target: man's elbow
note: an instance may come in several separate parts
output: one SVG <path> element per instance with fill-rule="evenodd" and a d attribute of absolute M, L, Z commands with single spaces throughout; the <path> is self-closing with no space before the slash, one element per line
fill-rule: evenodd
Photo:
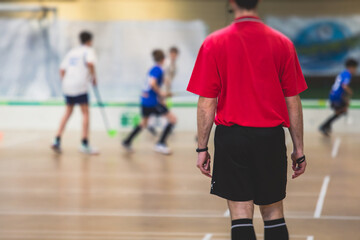
<path fill-rule="evenodd" d="M 88 68 L 92 71 L 95 69 L 95 65 L 92 63 L 87 63 Z"/>
<path fill-rule="evenodd" d="M 207 109 L 211 110 L 216 108 L 217 104 L 217 98 L 208 98 L 200 96 L 198 102 L 198 107 L 200 108 Z"/>
<path fill-rule="evenodd" d="M 292 96 L 288 97 L 285 97 L 285 100 L 287 104 L 296 103 L 301 103 L 301 99 L 299 94 L 297 95 Z"/>

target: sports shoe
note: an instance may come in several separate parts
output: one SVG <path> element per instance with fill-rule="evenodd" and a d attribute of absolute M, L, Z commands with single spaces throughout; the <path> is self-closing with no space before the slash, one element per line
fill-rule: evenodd
<path fill-rule="evenodd" d="M 63 151 L 61 151 L 60 143 L 56 141 L 52 144 L 51 149 L 52 147 L 53 151 L 59 154 Z"/>
<path fill-rule="evenodd" d="M 124 149 L 125 149 L 127 153 L 133 153 L 134 152 L 130 144 L 123 142 L 122 141 L 122 145 Z"/>
<path fill-rule="evenodd" d="M 319 129 L 320 132 L 324 135 L 328 137 L 329 137 L 331 132 L 331 128 L 323 126 L 322 125 Z"/>
<path fill-rule="evenodd" d="M 172 153 L 170 149 L 164 144 L 158 143 L 157 145 L 156 143 L 154 150 L 159 153 L 166 155 L 170 155 Z"/>
<path fill-rule="evenodd" d="M 91 155 L 95 155 L 99 154 L 99 151 L 96 149 L 91 147 L 91 146 L 84 144 L 83 143 L 80 147 L 79 151 L 85 154 Z"/>

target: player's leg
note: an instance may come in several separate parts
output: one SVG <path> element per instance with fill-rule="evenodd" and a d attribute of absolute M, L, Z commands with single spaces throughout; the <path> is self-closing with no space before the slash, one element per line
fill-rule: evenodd
<path fill-rule="evenodd" d="M 254 203 L 260 206 L 261 212 L 263 216 L 265 228 L 265 240 L 288 240 L 289 238 L 287 229 L 284 218 L 282 201 L 286 196 L 287 172 L 287 152 L 285 140 L 285 134 L 281 125 L 277 127 L 269 128 L 256 128 L 249 130 L 252 137 L 252 154 L 254 157 L 254 174 L 253 179 L 255 187 L 254 188 Z"/>
<path fill-rule="evenodd" d="M 171 112 L 168 112 L 165 116 L 168 122 L 163 132 L 159 141 L 159 143 L 164 144 L 166 145 L 166 141 L 173 128 L 176 124 L 177 120 L 176 116 Z"/>
<path fill-rule="evenodd" d="M 155 151 L 156 151 L 163 154 L 171 154 L 171 150 L 168 147 L 166 142 L 174 127 L 177 121 L 177 119 L 175 115 L 171 112 L 169 112 L 167 108 L 164 106 L 162 105 L 158 107 L 158 112 L 162 115 L 164 115 L 167 120 L 168 123 L 167 124 L 163 131 L 159 140 L 155 147 Z"/>
<path fill-rule="evenodd" d="M 132 150 L 131 146 L 134 139 L 142 130 L 143 129 L 147 127 L 148 123 L 149 117 L 151 114 L 151 110 L 143 107 L 142 110 L 142 118 L 141 123 L 134 127 L 134 128 L 130 134 L 128 136 L 123 142 L 122 144 L 127 151 L 131 152 Z"/>
<path fill-rule="evenodd" d="M 61 138 L 64 131 L 67 123 L 69 119 L 72 114 L 74 106 L 73 104 L 68 104 L 67 103 L 65 112 L 61 120 L 60 125 L 58 130 L 53 144 L 52 147 L 55 151 L 60 152 L 61 150 Z"/>
<path fill-rule="evenodd" d="M 231 231 L 231 239 L 234 240 L 240 240 L 244 239 L 248 240 L 252 240 L 256 239 L 256 237 L 253 225 L 253 221 L 254 205 L 253 201 L 237 202 L 228 200 L 228 205 L 232 222 Z"/>
<path fill-rule="evenodd" d="M 87 104 L 80 104 L 80 106 L 83 118 L 82 127 L 82 144 L 87 146 L 88 145 L 89 127 L 89 105 Z"/>
<path fill-rule="evenodd" d="M 260 209 L 262 217 L 264 221 L 264 228 L 265 240 L 287 240 L 289 239 L 289 235 L 285 221 L 284 217 L 283 208 L 283 201 L 281 201 L 268 205 L 264 205 L 260 206 Z"/>
<path fill-rule="evenodd" d="M 89 154 L 97 154 L 100 152 L 94 148 L 90 146 L 89 141 L 89 124 L 90 120 L 89 105 L 87 102 L 80 104 L 80 108 L 83 116 L 82 129 L 82 137 L 80 150 L 82 153 Z"/>
<path fill-rule="evenodd" d="M 332 107 L 334 110 L 334 114 L 327 119 L 320 127 L 319 129 L 324 135 L 328 136 L 331 131 L 333 122 L 347 112 L 348 108 L 348 103 L 344 101 L 342 102 L 334 102 L 332 103 Z"/>
<path fill-rule="evenodd" d="M 254 229 L 252 223 L 254 207 L 253 201 L 254 197 L 253 167 L 250 149 L 248 132 L 246 128 L 234 125 L 230 127 L 219 125 L 215 131 L 215 149 L 211 187 L 211 194 L 227 199 L 232 222 L 231 230 L 232 234 L 232 240 L 252 239 L 256 239 Z"/>

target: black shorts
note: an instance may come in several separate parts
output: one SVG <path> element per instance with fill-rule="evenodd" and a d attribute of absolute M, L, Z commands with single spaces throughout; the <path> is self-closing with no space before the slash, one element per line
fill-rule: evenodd
<path fill-rule="evenodd" d="M 88 94 L 81 94 L 83 95 L 73 96 L 66 96 L 65 94 L 65 100 L 67 105 L 85 104 L 87 104 L 89 103 L 88 97 Z"/>
<path fill-rule="evenodd" d="M 158 106 L 152 107 L 148 107 L 142 106 L 141 109 L 141 113 L 143 117 L 149 117 L 151 115 L 155 115 L 159 116 L 160 115 L 164 115 L 168 113 L 168 108 L 161 104 L 156 105 Z"/>
<path fill-rule="evenodd" d="M 331 108 L 335 110 L 335 111 L 340 110 L 346 107 L 347 105 L 348 107 L 348 105 L 347 101 L 343 100 L 338 100 L 340 101 L 332 101 L 331 104 Z"/>
<path fill-rule="evenodd" d="M 274 203 L 284 199 L 286 195 L 287 173 L 287 160 L 284 129 L 280 126 L 271 128 L 258 128 L 244 127 L 236 125 L 229 127 L 220 125 L 216 127 L 215 138 L 215 151 L 212 182 L 211 187 L 211 193 L 232 201 L 248 201 L 253 200 L 256 205 L 266 205 Z"/>

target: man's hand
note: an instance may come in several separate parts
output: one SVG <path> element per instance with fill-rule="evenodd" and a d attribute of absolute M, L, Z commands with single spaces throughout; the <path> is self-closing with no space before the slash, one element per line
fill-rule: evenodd
<path fill-rule="evenodd" d="M 289 116 L 290 122 L 290 126 L 289 130 L 293 143 L 293 152 L 291 156 L 292 162 L 293 160 L 292 168 L 294 172 L 291 179 L 297 178 L 305 172 L 306 165 L 306 161 L 299 164 L 295 161 L 304 156 L 303 151 L 304 153 L 303 134 L 303 115 L 301 102 L 299 94 L 295 96 L 287 97 L 285 99 L 287 105 Z"/>
<path fill-rule="evenodd" d="M 213 126 L 217 104 L 217 98 L 211 98 L 199 97 L 197 113 L 198 141 L 198 148 L 202 149 L 208 146 L 208 142 L 212 126 Z M 197 166 L 200 170 L 205 176 L 211 177 L 211 168 L 210 163 L 211 163 L 210 159 L 211 159 L 209 152 L 199 152 L 198 157 Z"/>
<path fill-rule="evenodd" d="M 93 86 L 97 86 L 97 79 L 95 78 L 94 77 L 92 82 Z"/>
<path fill-rule="evenodd" d="M 207 152 L 199 152 L 198 155 L 197 166 L 204 175 L 211 178 L 211 157 L 209 153 Z"/>
<path fill-rule="evenodd" d="M 304 156 L 301 152 L 301 154 L 294 152 L 291 154 L 291 158 L 293 162 L 292 164 L 292 168 L 294 172 L 292 176 L 292 179 L 294 179 L 301 175 L 305 172 L 307 164 L 306 161 L 303 162 L 299 164 L 297 164 L 296 160 Z"/>

